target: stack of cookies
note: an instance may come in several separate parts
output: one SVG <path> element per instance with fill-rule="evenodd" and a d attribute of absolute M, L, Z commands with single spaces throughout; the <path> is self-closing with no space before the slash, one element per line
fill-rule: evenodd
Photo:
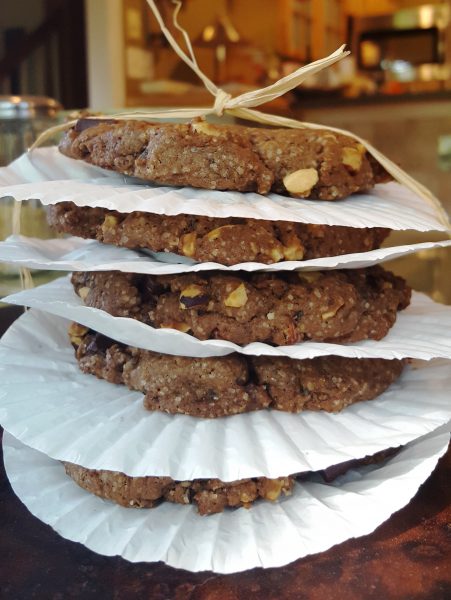
<path fill-rule="evenodd" d="M 383 338 L 395 322 L 398 311 L 408 307 L 411 291 L 403 280 L 378 266 L 359 270 L 314 272 L 275 272 L 214 271 L 166 276 L 141 275 L 119 272 L 79 272 L 72 275 L 73 288 L 85 304 L 115 316 L 136 319 L 155 328 L 174 329 L 202 340 L 222 339 L 244 346 L 258 341 L 276 347 L 307 341 L 344 343 Z M 83 119 L 67 132 L 59 147 L 64 155 L 157 184 L 265 194 L 275 192 L 297 197 L 328 201 L 339 200 L 390 178 L 361 145 L 349 138 L 326 131 L 300 131 L 212 125 L 200 120 L 184 125 Z M 212 419 L 262 409 L 295 412 L 318 409 L 336 413 L 352 403 L 377 397 L 402 373 L 403 360 L 359 359 L 331 356 L 302 360 L 235 353 L 222 357 L 199 358 L 161 354 L 122 344 L 82 325 L 74 323 L 69 332 L 82 371 L 144 393 L 145 409 Z M 57 231 L 130 248 L 176 253 L 198 261 L 214 262 L 230 266 L 249 262 L 276 263 L 377 249 L 389 231 L 380 228 L 364 229 L 245 219 L 185 215 L 163 216 L 140 212 L 124 213 L 63 203 L 49 207 L 49 221 Z M 202 515 L 221 511 L 226 507 L 248 506 L 258 498 L 273 500 L 291 491 L 294 478 L 283 470 L 279 479 L 255 478 L 226 483 L 216 479 L 177 482 L 165 477 L 130 478 L 121 473 L 90 470 L 67 464 L 67 473 L 89 491 L 127 506 L 148 506 L 161 499 L 183 503 L 196 502 Z"/>
<path fill-rule="evenodd" d="M 228 419 L 239 419 L 254 411 L 285 413 L 296 431 L 296 413 L 320 411 L 334 415 L 357 403 L 368 403 L 396 384 L 410 357 L 352 353 L 353 345 L 384 340 L 411 299 L 411 290 L 404 280 L 377 264 L 364 268 L 304 270 L 302 261 L 377 250 L 389 233 L 387 228 L 315 224 L 236 216 L 220 216 L 167 210 L 121 210 L 117 207 L 91 206 L 65 199 L 48 207 L 48 219 L 56 232 L 147 253 L 178 265 L 171 275 L 111 270 L 74 271 L 69 280 L 78 301 L 101 316 L 99 329 L 80 318 L 70 324 L 68 334 L 80 370 L 85 374 L 86 387 L 93 376 L 142 394 L 142 410 L 203 421 L 216 420 L 225 430 Z M 233 125 L 213 125 L 201 119 L 185 124 L 83 119 L 64 134 L 59 150 L 63 155 L 137 179 L 164 192 L 177 185 L 223 193 L 225 198 L 260 194 L 262 204 L 267 196 L 316 201 L 316 205 L 352 200 L 351 194 L 367 192 L 390 179 L 383 167 L 353 138 L 326 130 L 263 129 Z M 142 476 L 134 467 L 127 473 L 105 468 L 93 468 L 56 456 L 63 461 L 67 475 L 87 491 L 125 507 L 150 508 L 164 503 L 193 504 L 201 515 L 252 507 L 255 501 L 279 502 L 301 484 L 307 474 L 291 471 L 280 459 L 279 472 L 229 480 L 212 472 L 209 478 L 176 479 L 164 470 Z M 122 331 L 136 321 L 168 340 L 165 354 L 134 337 L 136 344 L 125 340 Z M 290 349 L 306 343 L 318 344 L 311 358 L 290 358 Z M 350 465 L 345 462 L 332 472 L 322 471 L 325 478 L 341 475 Z M 386 451 L 364 459 L 365 465 L 386 459 Z M 188 353 L 186 339 L 197 342 Z M 329 458 L 326 467 L 343 461 Z M 256 440 L 255 450 L 269 440 Z M 242 472 L 253 471 L 244 460 Z M 138 438 L 137 447 L 147 444 L 145 438 Z M 332 350 L 351 347 L 350 352 Z M 213 266 L 202 270 L 202 263 Z"/>

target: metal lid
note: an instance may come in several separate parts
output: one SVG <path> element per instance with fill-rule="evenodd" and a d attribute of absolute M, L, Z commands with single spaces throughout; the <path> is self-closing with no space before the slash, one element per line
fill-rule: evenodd
<path fill-rule="evenodd" d="M 57 100 L 43 96 L 10 96 L 0 95 L 0 119 L 33 119 L 37 117 L 43 117 L 54 118 L 62 108 L 61 104 Z"/>

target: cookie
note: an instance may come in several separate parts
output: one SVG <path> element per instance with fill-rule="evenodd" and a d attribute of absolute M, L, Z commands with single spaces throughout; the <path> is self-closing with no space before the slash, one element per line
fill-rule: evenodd
<path fill-rule="evenodd" d="M 315 473 L 305 473 L 276 478 L 257 477 L 228 482 L 224 482 L 218 479 L 197 479 L 190 481 L 176 481 L 169 477 L 158 477 L 152 476 L 132 477 L 116 471 L 88 469 L 72 463 L 64 462 L 66 472 L 78 485 L 91 493 L 125 507 L 140 508 L 152 508 L 165 501 L 186 505 L 195 504 L 200 515 L 207 515 L 223 512 L 226 508 L 251 507 L 256 500 L 274 501 L 291 494 L 297 478 L 301 484 Z M 389 449 L 369 457 L 344 462 L 317 473 L 328 483 L 353 468 L 381 462 L 396 453 L 399 449 Z"/>
<path fill-rule="evenodd" d="M 277 500 L 281 494 L 290 495 L 295 480 L 291 477 L 282 477 L 274 479 L 270 479 L 263 477 L 240 480 L 226 483 L 216 479 L 198 479 L 191 481 L 176 481 L 168 477 L 155 477 L 151 476 L 137 477 L 131 477 L 119 472 L 104 470 L 98 470 L 88 469 L 75 464 L 64 462 L 66 472 L 78 485 L 91 493 L 114 502 L 122 506 L 138 508 L 152 508 L 164 500 L 180 504 L 196 504 L 199 514 L 206 515 L 222 512 L 226 507 L 244 507 L 249 508 L 253 502 L 260 498 L 271 501 Z"/>
<path fill-rule="evenodd" d="M 408 306 L 411 292 L 405 281 L 378 266 L 362 269 L 309 272 L 255 273 L 214 271 L 191 274 L 157 276 L 115 272 L 77 272 L 72 275 L 72 283 L 76 292 L 88 306 L 104 310 L 114 316 L 133 318 L 157 328 L 171 328 L 190 334 L 201 340 L 220 339 L 243 345 L 253 342 L 263 342 L 274 345 L 289 345 L 308 340 L 343 343 L 372 339 L 379 340 L 386 335 L 396 320 L 397 312 Z"/>
<path fill-rule="evenodd" d="M 235 218 L 213 218 L 204 216 L 184 215 L 167 216 L 141 212 L 121 213 L 101 208 L 79 207 L 69 201 L 48 207 L 47 217 L 50 225 L 59 232 L 97 240 L 101 242 L 134 249 L 142 248 L 156 252 L 171 252 L 202 262 L 215 262 L 229 266 L 244 262 L 275 263 L 286 260 L 302 260 L 360 252 L 378 249 L 390 230 L 381 228 L 358 228 Z"/>
<path fill-rule="evenodd" d="M 184 186 L 214 190 L 254 191 L 263 194 L 275 192 L 297 197 L 324 200 L 339 200 L 354 193 L 368 190 L 377 183 L 389 180 L 388 174 L 363 146 L 349 136 L 321 129 L 270 129 L 232 125 L 213 125 L 199 119 L 187 124 L 157 123 L 135 120 L 100 120 L 80 119 L 75 126 L 66 132 L 59 146 L 61 152 L 67 156 L 161 185 Z"/>
<path fill-rule="evenodd" d="M 298 412 L 306 410 L 323 410 L 329 412 L 337 412 L 354 403 L 375 398 L 388 388 L 401 374 L 405 362 L 398 360 L 374 359 L 358 359 L 335 356 L 318 357 L 313 359 L 296 360 L 285 357 L 246 356 L 235 353 L 224 357 L 194 358 L 160 354 L 124 345 L 77 324 L 72 324 L 69 334 L 71 341 L 76 349 L 76 357 L 82 371 L 117 384 L 125 384 L 128 388 L 144 393 L 144 408 L 175 414 L 179 413 L 204 418 L 214 418 L 268 408 L 289 412 Z"/>

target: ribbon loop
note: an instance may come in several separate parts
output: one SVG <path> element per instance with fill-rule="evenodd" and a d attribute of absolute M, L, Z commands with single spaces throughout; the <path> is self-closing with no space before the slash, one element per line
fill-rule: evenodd
<path fill-rule="evenodd" d="M 232 99 L 231 95 L 220 88 L 218 88 L 215 98 L 214 106 L 213 107 L 213 111 L 219 116 L 223 115 L 224 111 L 227 107 L 227 103 Z"/>

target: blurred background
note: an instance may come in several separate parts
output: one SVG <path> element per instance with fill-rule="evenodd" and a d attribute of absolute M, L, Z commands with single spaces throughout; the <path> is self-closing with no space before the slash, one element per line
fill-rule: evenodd
<path fill-rule="evenodd" d="M 337 65 L 307 80 L 305 84 L 261 109 L 303 120 L 341 127 L 363 136 L 429 188 L 451 209 L 451 1 L 428 2 L 403 0 L 184 0 L 178 20 L 188 32 L 202 71 L 233 95 L 268 84 L 302 65 L 325 56 L 345 42 L 353 53 Z M 145 0 L 16 0 L 0 3 L 0 139 L 0 164 L 5 164 L 25 149 L 41 129 L 64 118 L 68 111 L 88 107 L 97 112 L 139 107 L 210 106 L 212 99 L 189 68 L 172 52 Z M 399 263 L 415 285 L 431 291 L 438 277 L 442 282 L 450 263 L 449 251 L 425 254 L 422 274 L 409 258 Z M 172 0 L 155 0 L 173 35 L 183 44 L 181 34 L 172 26 Z M 396 243 L 433 238 L 408 232 L 397 235 Z M 0 236 L 5 237 L 10 221 L 5 209 L 1 214 Z M 447 277 L 446 291 L 432 291 L 439 300 L 451 296 L 451 277 Z M 31 219 L 24 223 L 25 232 L 29 228 L 39 220 Z M 42 235 L 48 235 L 43 224 Z"/>

